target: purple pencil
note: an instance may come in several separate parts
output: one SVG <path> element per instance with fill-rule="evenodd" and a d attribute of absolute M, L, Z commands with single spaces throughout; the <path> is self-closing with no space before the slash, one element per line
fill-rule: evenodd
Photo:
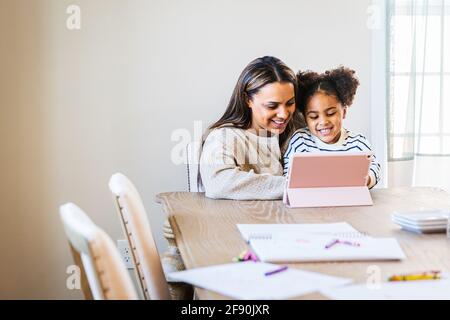
<path fill-rule="evenodd" d="M 288 269 L 288 266 L 283 266 L 281 267 L 271 271 L 266 272 L 265 275 L 265 276 L 269 276 L 280 272 L 284 271 Z"/>

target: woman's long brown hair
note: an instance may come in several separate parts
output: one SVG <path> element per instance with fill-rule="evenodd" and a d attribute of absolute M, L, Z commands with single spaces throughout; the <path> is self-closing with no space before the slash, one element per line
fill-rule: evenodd
<path fill-rule="evenodd" d="M 248 105 L 248 101 L 263 87 L 268 84 L 276 82 L 289 83 L 293 84 L 295 94 L 297 95 L 297 82 L 295 73 L 283 63 L 280 59 L 269 56 L 265 56 L 254 60 L 247 65 L 240 75 L 235 87 L 227 108 L 221 118 L 209 127 L 203 138 L 203 143 L 209 132 L 216 128 L 223 127 L 231 127 L 243 129 L 247 129 L 251 127 L 252 117 L 251 109 Z M 304 121 L 300 112 L 296 109 L 292 118 L 288 124 L 285 130 L 279 137 L 280 148 L 284 145 L 291 135 L 295 130 L 304 126 Z"/>

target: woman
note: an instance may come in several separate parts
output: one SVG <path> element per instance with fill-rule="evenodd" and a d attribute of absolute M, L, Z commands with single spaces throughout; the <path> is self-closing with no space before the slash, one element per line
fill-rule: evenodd
<path fill-rule="evenodd" d="M 201 155 L 199 173 L 207 197 L 243 200 L 266 199 L 280 199 L 284 191 L 285 178 L 282 176 L 281 151 L 292 133 L 298 128 L 305 126 L 302 117 L 295 107 L 296 75 L 285 64 L 275 57 L 263 57 L 252 61 L 244 70 L 238 80 L 227 108 L 223 116 L 209 128 L 203 139 L 203 149 Z M 163 263 L 166 270 L 183 270 L 184 266 L 175 243 L 170 226 L 166 221 L 165 230 L 165 235 L 169 242 L 169 250 L 163 257 Z M 170 283 L 171 295 L 176 298 L 191 298 L 192 288 L 178 284 Z"/>
<path fill-rule="evenodd" d="M 216 198 L 242 200 L 267 199 L 278 199 L 282 198 L 285 182 L 281 160 L 281 152 L 290 135 L 298 128 L 304 126 L 304 121 L 295 106 L 296 80 L 295 73 L 277 58 L 266 56 L 252 61 L 242 72 L 235 87 L 227 108 L 223 116 L 209 128 L 203 146 L 200 162 L 200 176 L 207 197 Z"/>

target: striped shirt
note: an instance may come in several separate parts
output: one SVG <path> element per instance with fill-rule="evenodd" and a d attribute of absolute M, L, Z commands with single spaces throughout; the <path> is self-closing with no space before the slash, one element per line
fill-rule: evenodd
<path fill-rule="evenodd" d="M 338 142 L 331 144 L 324 143 L 317 137 L 311 134 L 310 130 L 307 128 L 303 128 L 296 131 L 291 138 L 286 152 L 283 158 L 284 167 L 283 168 L 283 174 L 287 175 L 292 157 L 295 153 L 308 152 L 359 152 L 359 151 L 372 153 L 372 149 L 370 144 L 364 136 L 360 134 L 355 134 L 346 129 L 342 129 L 342 132 Z M 369 172 L 371 179 L 370 189 L 380 181 L 381 171 L 381 166 L 377 161 L 376 156 L 372 154 Z"/>

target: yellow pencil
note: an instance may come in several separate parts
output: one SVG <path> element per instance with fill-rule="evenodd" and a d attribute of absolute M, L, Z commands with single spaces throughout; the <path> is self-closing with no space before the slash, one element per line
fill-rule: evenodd
<path fill-rule="evenodd" d="M 439 271 L 433 271 L 431 272 L 416 273 L 401 275 L 396 275 L 392 276 L 387 280 L 392 281 L 405 281 L 426 280 L 432 280 L 441 279 L 441 275 Z"/>

